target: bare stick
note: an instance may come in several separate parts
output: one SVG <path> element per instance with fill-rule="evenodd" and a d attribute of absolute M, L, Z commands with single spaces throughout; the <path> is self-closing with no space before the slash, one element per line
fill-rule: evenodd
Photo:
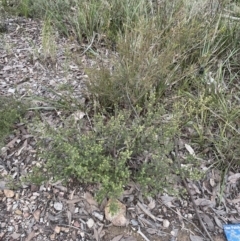
<path fill-rule="evenodd" d="M 147 215 L 155 221 L 156 221 L 156 217 L 148 210 L 139 202 L 137 204 L 140 209 Z"/>
<path fill-rule="evenodd" d="M 193 205 L 195 211 L 198 219 L 200 223 L 201 226 L 210 240 L 213 241 L 214 241 L 210 234 L 209 233 L 202 220 L 200 216 L 195 202 L 188 185 L 185 178 L 183 174 L 182 175 L 181 167 L 178 155 L 178 142 L 176 137 L 174 140 L 175 152 L 175 156 L 174 158 L 177 163 L 179 170 L 181 178 L 186 189 L 189 195 Z"/>
<path fill-rule="evenodd" d="M 147 241 L 151 241 L 141 232 L 140 227 L 139 225 L 137 233 L 138 233 Z"/>

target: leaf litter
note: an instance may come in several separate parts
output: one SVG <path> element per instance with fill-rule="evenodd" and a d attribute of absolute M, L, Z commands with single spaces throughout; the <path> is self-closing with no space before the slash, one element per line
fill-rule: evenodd
<path fill-rule="evenodd" d="M 14 134 L 10 135 L 7 144 L 1 149 L 0 164 L 1 177 L 0 194 L 0 239 L 5 240 L 105 240 L 119 241 L 142 240 L 157 240 L 161 241 L 176 240 L 184 240 L 199 241 L 204 240 L 198 228 L 198 224 L 191 201 L 186 198 L 176 197 L 165 195 L 160 195 L 153 198 L 143 199 L 133 184 L 127 187 L 119 204 L 125 211 L 121 214 L 124 218 L 125 227 L 114 227 L 114 222 L 107 220 L 104 210 L 108 202 L 104 202 L 103 207 L 94 200 L 94 189 L 90 187 L 67 187 L 60 183 L 47 183 L 41 186 L 20 184 L 20 178 L 32 170 L 33 166 L 40 162 L 36 154 L 36 137 L 30 133 L 27 126 L 23 123 L 19 123 L 15 128 Z M 19 17 L 8 19 L 11 29 L 3 37 L 4 42 L 12 47 L 9 51 L 1 46 L 0 63 L 3 67 L 0 71 L 0 94 L 7 96 L 18 95 L 22 97 L 33 95 L 40 99 L 35 103 L 41 111 L 48 108 L 50 112 L 41 112 L 41 118 L 47 121 L 52 126 L 60 126 L 62 113 L 58 113 L 54 107 L 45 103 L 44 99 L 58 100 L 66 94 L 67 90 L 61 90 L 60 86 L 64 84 L 72 86 L 74 90 L 72 96 L 84 103 L 82 92 L 84 88 L 84 81 L 87 77 L 82 69 L 71 59 L 68 64 L 68 72 L 65 71 L 66 63 L 66 57 L 63 50 L 69 48 L 72 52 L 79 48 L 77 43 L 71 43 L 66 39 L 62 38 L 57 40 L 57 62 L 46 61 L 42 58 L 41 47 L 41 22 Z M 216 240 L 223 241 L 222 230 L 222 225 L 229 222 L 234 223 L 240 222 L 239 189 L 240 173 L 230 173 L 225 184 L 227 191 L 220 192 L 221 179 L 217 170 L 213 168 L 202 183 L 188 182 L 192 194 L 201 216 L 208 230 Z M 197 157 L 197 153 L 190 145 L 185 143 L 182 148 L 187 150 L 192 156 Z M 84 117 L 85 113 L 81 111 L 77 111 L 70 116 L 76 121 Z M 26 115 L 30 123 L 34 116 L 34 106 L 31 107 Z M 83 66 L 93 65 L 85 54 L 81 59 Z M 12 183 L 5 179 L 10 176 L 12 179 Z M 33 46 L 29 45 L 30 40 L 34 42 Z"/>

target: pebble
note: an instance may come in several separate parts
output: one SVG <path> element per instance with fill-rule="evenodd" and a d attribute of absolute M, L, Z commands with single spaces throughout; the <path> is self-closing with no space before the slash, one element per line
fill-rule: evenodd
<path fill-rule="evenodd" d="M 140 224 L 134 219 L 133 219 L 129 222 L 131 222 L 132 226 L 138 226 Z"/>
<path fill-rule="evenodd" d="M 94 221 L 91 217 L 86 223 L 89 229 L 91 229 L 92 228 L 94 224 Z"/>
<path fill-rule="evenodd" d="M 164 228 L 168 228 L 170 224 L 170 222 L 169 221 L 165 219 L 164 221 L 163 219 L 163 226 Z"/>
<path fill-rule="evenodd" d="M 12 210 L 14 210 L 18 207 L 18 203 L 14 203 L 12 207 Z"/>
<path fill-rule="evenodd" d="M 96 217 L 98 220 L 103 221 L 104 218 L 103 214 L 100 213 L 95 211 L 95 212 L 92 213 L 92 215 Z"/>
<path fill-rule="evenodd" d="M 74 211 L 74 213 L 78 213 L 79 212 L 79 208 L 77 206 Z"/>
<path fill-rule="evenodd" d="M 9 231 L 7 232 L 11 232 L 15 229 L 14 228 L 13 226 L 8 226 L 7 230 Z"/>
<path fill-rule="evenodd" d="M 15 195 L 13 191 L 11 190 L 6 189 L 5 188 L 4 193 L 7 198 L 11 198 Z"/>
<path fill-rule="evenodd" d="M 8 91 L 8 93 L 13 93 L 11 94 L 15 93 L 15 89 L 13 88 L 9 88 Z"/>
<path fill-rule="evenodd" d="M 63 204 L 59 202 L 55 202 L 54 204 L 54 208 L 58 211 L 61 211 L 63 207 Z"/>
<path fill-rule="evenodd" d="M 59 226 L 56 226 L 54 229 L 55 233 L 60 233 L 61 229 Z"/>
<path fill-rule="evenodd" d="M 22 234 L 18 233 L 15 232 L 11 235 L 13 239 L 18 239 L 21 235 Z"/>

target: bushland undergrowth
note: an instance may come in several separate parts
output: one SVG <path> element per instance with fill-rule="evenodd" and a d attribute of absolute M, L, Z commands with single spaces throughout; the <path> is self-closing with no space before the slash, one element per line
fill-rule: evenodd
<path fill-rule="evenodd" d="M 22 103 L 23 102 L 18 101 L 11 97 L 2 97 L 4 96 L 0 97 L 0 148 L 2 148 L 3 147 L 5 143 L 5 139 L 9 133 L 13 130 L 14 124 L 22 118 L 27 109 L 27 108 L 26 104 Z"/>
<path fill-rule="evenodd" d="M 77 39 L 79 43 L 88 42 L 90 51 L 98 55 L 98 48 L 108 48 L 113 54 L 107 59 L 108 65 L 99 60 L 93 68 L 85 68 L 89 78 L 87 86 L 91 107 L 84 110 L 88 118 L 87 124 L 84 118 L 78 122 L 56 130 L 46 127 L 40 142 L 40 150 L 49 149 L 45 164 L 41 168 L 43 177 L 68 180 L 73 177 L 84 183 L 100 183 L 99 198 L 119 196 L 129 181 L 135 181 L 148 193 L 173 190 L 176 176 L 179 172 L 170 159 L 170 153 L 173 149 L 173 138 L 177 135 L 194 149 L 196 156 L 185 154 L 184 166 L 191 165 L 193 169 L 185 168 L 184 174 L 190 178 L 200 178 L 199 172 L 196 171 L 200 164 L 199 160 L 204 160 L 212 165 L 226 165 L 230 163 L 239 164 L 239 147 L 240 137 L 239 132 L 240 108 L 239 84 L 240 42 L 239 27 L 240 7 L 238 1 L 220 0 L 191 1 L 187 0 L 162 1 L 140 0 L 135 1 L 99 0 L 67 1 L 23 0 L 11 6 L 5 1 L 1 1 L 6 9 L 23 6 L 14 10 L 20 15 L 42 18 L 47 26 L 51 25 L 67 37 Z M 51 142 L 47 148 L 43 143 L 46 137 Z M 90 131 L 85 131 L 86 126 L 91 125 Z M 42 37 L 49 38 L 46 32 Z"/>

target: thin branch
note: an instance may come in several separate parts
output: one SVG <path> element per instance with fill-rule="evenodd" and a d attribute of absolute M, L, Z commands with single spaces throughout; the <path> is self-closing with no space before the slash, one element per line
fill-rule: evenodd
<path fill-rule="evenodd" d="M 185 220 L 187 222 L 194 226 L 196 230 L 198 230 L 199 233 L 203 233 L 202 232 L 199 228 L 198 226 L 197 228 L 197 225 L 191 221 L 187 218 L 186 218 L 180 214 L 172 208 L 169 206 L 165 204 L 164 203 L 164 202 L 157 201 L 159 202 L 159 203 L 163 205 L 167 208 L 168 208 L 176 214 L 181 218 Z"/>

